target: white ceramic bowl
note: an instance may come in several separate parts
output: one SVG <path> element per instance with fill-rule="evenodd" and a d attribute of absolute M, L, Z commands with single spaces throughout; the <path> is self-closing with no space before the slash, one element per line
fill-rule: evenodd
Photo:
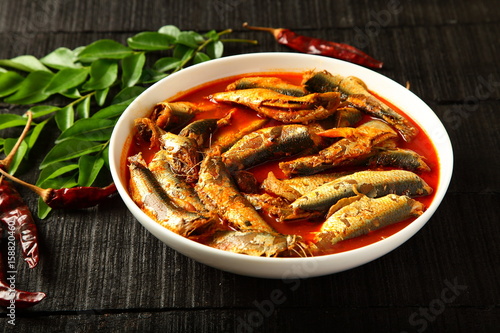
<path fill-rule="evenodd" d="M 119 193 L 128 208 L 139 222 L 156 237 L 173 249 L 197 261 L 222 270 L 255 277 L 285 279 L 292 278 L 305 278 L 330 274 L 353 268 L 369 262 L 384 255 L 398 247 L 420 230 L 434 213 L 444 197 L 451 179 L 453 164 L 453 155 L 451 143 L 445 128 L 432 110 L 420 99 L 404 87 L 388 78 L 366 68 L 332 58 L 294 53 L 258 53 L 225 57 L 189 67 L 169 76 L 150 87 L 135 100 L 125 111 L 119 120 L 112 134 L 110 146 L 110 160 L 111 172 Z M 150 218 L 133 202 L 128 193 L 125 174 L 126 154 L 130 140 L 134 119 L 149 114 L 156 103 L 207 82 L 239 74 L 272 71 L 300 72 L 311 69 L 326 70 L 334 74 L 358 76 L 374 91 L 401 109 L 424 129 L 434 144 L 438 155 L 440 166 L 440 179 L 432 203 L 423 214 L 405 228 L 390 237 L 369 245 L 349 251 L 324 256 L 301 258 L 263 258 L 231 253 L 211 248 L 180 236 L 164 228 Z"/>

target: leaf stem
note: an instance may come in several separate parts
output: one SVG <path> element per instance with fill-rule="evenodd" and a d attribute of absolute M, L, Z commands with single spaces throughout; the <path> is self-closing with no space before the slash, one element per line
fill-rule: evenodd
<path fill-rule="evenodd" d="M 229 28 L 230 29 L 226 29 L 219 32 L 217 34 L 219 37 L 223 35 L 232 33 L 233 30 Z"/>
<path fill-rule="evenodd" d="M 255 45 L 259 44 L 257 40 L 243 39 L 239 39 L 235 38 L 237 39 L 229 39 L 219 40 L 222 42 L 234 42 L 243 43 L 247 43 Z M 219 37 L 226 34 L 232 33 L 234 31 L 231 29 L 226 29 L 216 34 L 219 36 Z"/>
<path fill-rule="evenodd" d="M 71 105 L 73 106 L 87 98 L 88 98 L 96 94 L 96 92 L 95 90 L 88 93 L 78 98 L 67 104 L 65 107 L 67 107 Z"/>
<path fill-rule="evenodd" d="M 233 42 L 246 43 L 256 45 L 258 44 L 258 42 L 257 40 L 243 39 L 222 39 L 219 41 L 224 42 Z"/>

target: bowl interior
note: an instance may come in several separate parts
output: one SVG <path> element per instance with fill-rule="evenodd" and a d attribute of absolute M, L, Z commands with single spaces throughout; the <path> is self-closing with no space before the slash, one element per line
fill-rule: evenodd
<path fill-rule="evenodd" d="M 113 132 L 110 145 L 110 162 L 111 172 L 119 193 L 128 208 L 139 222 L 155 236 L 172 248 L 195 260 L 222 270 L 249 276 L 269 278 L 302 278 L 335 273 L 361 265 L 377 258 L 395 249 L 415 234 L 429 219 L 438 207 L 446 192 L 450 181 L 453 167 L 453 156 L 451 143 L 445 128 L 432 110 L 419 98 L 403 86 L 384 76 L 366 68 L 339 60 L 318 56 L 293 53 L 258 53 L 227 57 L 192 66 L 169 76 L 150 87 L 129 106 L 120 118 Z M 312 69 L 323 70 L 346 76 L 356 76 L 362 79 L 370 89 L 401 109 L 425 131 L 433 143 L 437 152 L 440 166 L 440 177 L 433 201 L 424 213 L 412 223 L 392 236 L 372 244 L 346 252 L 316 257 L 298 258 L 262 258 L 230 253 L 205 246 L 178 235 L 162 227 L 151 219 L 137 207 L 128 194 L 126 180 L 126 156 L 131 140 L 134 119 L 148 115 L 155 104 L 198 86 L 216 80 L 240 74 L 267 72 L 304 72 Z"/>

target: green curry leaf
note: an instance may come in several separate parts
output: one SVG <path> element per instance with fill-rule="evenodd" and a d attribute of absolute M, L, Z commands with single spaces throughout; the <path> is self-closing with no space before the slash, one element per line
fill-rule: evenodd
<path fill-rule="evenodd" d="M 202 52 L 197 52 L 194 57 L 193 62 L 196 64 L 207 61 L 211 60 L 211 58 L 206 54 Z"/>
<path fill-rule="evenodd" d="M 138 96 L 143 92 L 145 91 L 145 87 L 136 86 L 132 86 L 134 87 L 128 87 L 123 89 L 112 99 L 111 104 L 117 104 L 128 101 L 131 99 L 135 99 Z"/>
<path fill-rule="evenodd" d="M 80 157 L 79 162 L 79 169 L 78 182 L 79 186 L 91 186 L 94 182 L 105 163 L 105 162 L 100 153 L 96 155 L 84 155 Z"/>
<path fill-rule="evenodd" d="M 103 59 L 98 59 L 92 63 L 90 73 L 90 79 L 83 85 L 83 89 L 88 91 L 95 90 L 101 90 L 110 87 L 114 83 L 117 78 L 118 72 L 118 66 L 117 62 L 113 60 Z"/>
<path fill-rule="evenodd" d="M 171 36 L 174 38 L 177 38 L 181 32 L 181 31 L 178 27 L 171 25 L 167 25 L 162 27 L 158 30 L 159 33 Z"/>
<path fill-rule="evenodd" d="M 173 43 L 176 41 L 176 38 L 170 35 L 157 32 L 142 32 L 132 37 L 127 39 L 127 42 L 130 47 L 137 50 L 153 51 L 160 50 L 166 50 L 171 48 Z"/>
<path fill-rule="evenodd" d="M 82 99 L 77 105 L 76 111 L 78 115 L 79 118 L 89 118 L 90 116 L 90 95 L 88 95 Z"/>
<path fill-rule="evenodd" d="M 141 76 L 142 72 L 145 62 L 146 58 L 144 52 L 133 54 L 127 57 L 123 58 L 122 63 L 122 87 L 131 87 L 137 84 Z"/>
<path fill-rule="evenodd" d="M 66 68 L 80 68 L 81 64 L 77 63 L 77 59 L 76 52 L 64 47 L 61 47 L 48 54 L 44 57 L 39 60 L 45 65 L 52 68 L 59 70 Z"/>
<path fill-rule="evenodd" d="M 40 123 L 35 125 L 29 135 L 27 136 L 26 141 L 28 145 L 29 149 L 32 149 L 37 141 L 46 124 L 49 122 L 50 118 L 49 118 Z"/>
<path fill-rule="evenodd" d="M 85 81 L 87 77 L 89 72 L 89 68 L 63 68 L 53 76 L 51 80 L 45 89 L 45 93 L 52 94 L 59 93 L 75 87 L 79 85 Z"/>
<path fill-rule="evenodd" d="M 222 57 L 224 46 L 223 42 L 216 40 L 218 41 L 213 41 L 208 44 L 206 48 L 206 52 L 210 58 L 214 59 Z"/>
<path fill-rule="evenodd" d="M 182 62 L 181 59 L 180 59 L 173 57 L 165 57 L 158 60 L 157 60 L 153 66 L 154 69 L 160 72 L 166 72 L 170 70 L 174 69 L 179 66 Z"/>
<path fill-rule="evenodd" d="M 98 59 L 122 59 L 132 54 L 134 50 L 116 41 L 107 39 L 102 39 L 104 40 L 99 40 L 89 45 L 79 52 L 78 57 L 80 61 L 90 62 L 94 61 Z"/>
<path fill-rule="evenodd" d="M 24 77 L 13 71 L 6 71 L 8 72 L 1 73 L 0 76 L 0 97 L 8 96 L 9 95 L 17 91 L 19 88 L 24 79 Z"/>
<path fill-rule="evenodd" d="M 105 141 L 109 140 L 116 121 L 111 120 L 107 119 L 95 119 L 85 118 L 77 121 L 70 127 L 63 131 L 59 137 L 56 141 L 57 144 L 65 140 L 74 139 L 82 140 L 87 141 Z"/>
<path fill-rule="evenodd" d="M 78 164 L 74 163 L 68 163 L 60 162 L 58 163 L 54 163 L 41 170 L 36 185 L 41 186 L 45 184 L 48 180 L 61 177 L 61 176 L 78 169 Z"/>
<path fill-rule="evenodd" d="M 0 114 L 0 130 L 19 126 L 23 126 L 26 124 L 27 120 L 26 118 L 16 114 Z"/>
<path fill-rule="evenodd" d="M 48 115 L 58 111 L 61 109 L 60 107 L 48 105 L 37 105 L 30 108 L 29 111 L 31 111 L 33 115 L 33 119 L 34 119 Z"/>
<path fill-rule="evenodd" d="M 68 128 L 73 125 L 74 121 L 74 109 L 72 104 L 70 104 L 65 107 L 61 109 L 55 113 L 55 117 L 56 123 L 60 131 L 64 131 Z"/>
<path fill-rule="evenodd" d="M 93 115 L 92 114 L 91 119 L 110 119 L 119 117 L 122 113 L 132 101 L 133 99 L 120 103 L 114 104 L 100 110 Z"/>
<path fill-rule="evenodd" d="M 47 154 L 44 159 L 41 163 L 40 168 L 42 169 L 53 163 L 70 160 L 81 156 L 87 154 L 91 153 L 96 152 L 103 149 L 103 144 L 99 142 L 89 141 L 77 139 L 69 139 L 61 142 L 55 145 Z"/>
<path fill-rule="evenodd" d="M 103 106 L 105 103 L 107 96 L 109 92 L 109 87 L 107 88 L 96 90 L 95 95 L 95 99 L 97 103 L 99 106 Z"/>
<path fill-rule="evenodd" d="M 40 60 L 35 57 L 31 55 L 24 55 L 9 59 L 0 59 L 0 66 L 8 67 L 22 71 L 28 72 L 43 71 L 47 72 L 51 72 Z"/>
<path fill-rule="evenodd" d="M 44 71 L 33 71 L 23 80 L 19 86 L 19 88 L 14 94 L 9 96 L 10 97 L 5 98 L 5 102 L 15 104 L 31 104 L 40 102 L 44 100 L 52 94 L 46 93 L 45 90 L 54 75 L 50 72 Z"/>
<path fill-rule="evenodd" d="M 204 38 L 199 35 L 200 34 L 194 34 L 188 31 L 183 31 L 177 36 L 176 43 L 179 44 L 183 45 L 189 48 L 197 48 L 199 44 L 200 40 L 202 43 L 203 39 Z"/>

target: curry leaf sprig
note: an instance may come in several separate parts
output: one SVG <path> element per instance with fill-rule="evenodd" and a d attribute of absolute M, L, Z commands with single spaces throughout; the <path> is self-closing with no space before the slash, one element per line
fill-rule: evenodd
<path fill-rule="evenodd" d="M 219 32 L 213 31 L 203 34 L 192 31 L 182 31 L 173 25 L 166 25 L 155 31 L 141 32 L 127 39 L 127 45 L 108 39 L 99 40 L 89 45 L 71 50 L 64 47 L 59 48 L 39 59 L 30 55 L 0 60 L 0 101 L 10 104 L 27 105 L 33 116 L 32 129 L 19 148 L 8 172 L 15 173 L 21 163 L 28 161 L 30 152 L 38 141 L 42 132 L 48 128 L 57 128 L 60 133 L 39 167 L 40 171 L 36 185 L 45 188 L 57 188 L 93 185 L 101 174 L 109 173 L 108 158 L 109 140 L 116 121 L 131 102 L 151 84 L 190 65 L 221 57 L 224 50 L 224 42 L 239 42 L 256 43 L 256 41 L 239 39 L 223 39 L 219 37 L 232 33 L 230 29 Z M 25 125 L 27 118 L 17 114 L 5 113 L 0 115 L 0 130 Z M 0 137 L 0 152 L 8 154 L 17 139 Z M 44 219 L 51 210 L 40 199 L 37 214 Z M 46 102 L 56 95 L 63 96 L 63 106 L 56 106 Z M 156 54 L 156 60 L 151 66 L 147 65 L 148 55 Z M 46 126 L 52 122 L 56 126 Z"/>

